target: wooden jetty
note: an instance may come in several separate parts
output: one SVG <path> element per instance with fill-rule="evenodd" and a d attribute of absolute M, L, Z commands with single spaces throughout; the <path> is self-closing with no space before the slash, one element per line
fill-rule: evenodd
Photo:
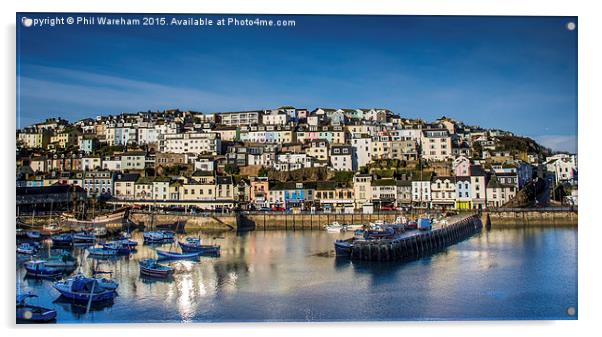
<path fill-rule="evenodd" d="M 434 225 L 431 231 L 423 231 L 411 232 L 393 239 L 373 240 L 358 240 L 354 242 L 351 253 L 351 259 L 355 260 L 374 261 L 389 261 L 410 260 L 420 258 L 437 252 L 449 246 L 465 239 L 481 231 L 483 225 L 481 219 L 477 214 L 466 216 L 460 216 L 449 218 L 447 224 L 442 224 Z"/>

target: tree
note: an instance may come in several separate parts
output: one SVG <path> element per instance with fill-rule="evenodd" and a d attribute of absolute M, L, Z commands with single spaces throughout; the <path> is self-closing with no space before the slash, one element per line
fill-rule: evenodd
<path fill-rule="evenodd" d="M 240 173 L 240 171 L 239 167 L 233 164 L 226 164 L 224 168 L 224 170 L 227 174 L 232 175 L 236 175 Z"/>

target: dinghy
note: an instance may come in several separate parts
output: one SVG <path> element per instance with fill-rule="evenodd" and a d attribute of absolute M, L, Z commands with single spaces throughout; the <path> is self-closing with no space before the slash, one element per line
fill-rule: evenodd
<path fill-rule="evenodd" d="M 38 306 L 36 306 L 26 303 L 26 299 L 29 298 L 37 297 L 37 295 L 31 294 L 22 294 L 16 296 L 16 323 L 51 323 L 56 321 L 57 312 L 55 310 Z"/>
<path fill-rule="evenodd" d="M 18 254 L 31 255 L 35 254 L 37 251 L 36 247 L 29 243 L 25 242 L 18 245 L 16 251 Z"/>
<path fill-rule="evenodd" d="M 199 252 L 187 253 L 182 253 L 172 252 L 160 250 L 157 249 L 156 251 L 159 258 L 162 259 L 198 259 L 200 254 Z"/>
<path fill-rule="evenodd" d="M 51 267 L 47 266 L 45 260 L 36 260 L 32 261 L 29 261 L 24 264 L 24 266 L 27 272 L 27 276 L 41 278 L 57 278 L 62 275 L 62 271 L 56 268 Z"/>
<path fill-rule="evenodd" d="M 55 282 L 53 286 L 58 292 L 66 298 L 77 301 L 85 301 L 96 302 L 114 299 L 116 292 L 113 290 L 107 289 L 102 286 L 96 278 L 90 278 L 79 274 L 65 280 Z"/>
<path fill-rule="evenodd" d="M 146 259 L 139 261 L 140 273 L 147 276 L 165 278 L 169 276 L 169 275 L 173 273 L 174 269 L 168 266 L 159 263 L 154 259 Z"/>

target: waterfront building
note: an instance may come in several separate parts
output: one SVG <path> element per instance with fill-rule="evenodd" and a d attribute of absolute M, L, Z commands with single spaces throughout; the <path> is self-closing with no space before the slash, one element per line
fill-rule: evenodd
<path fill-rule="evenodd" d="M 354 204 L 356 209 L 362 209 L 364 205 L 370 203 L 372 199 L 372 176 L 368 174 L 362 174 L 356 173 L 353 179 L 354 197 Z"/>
<path fill-rule="evenodd" d="M 269 181 L 268 177 L 250 177 L 250 201 L 254 206 L 258 208 L 265 207 L 269 207 Z"/>
<path fill-rule="evenodd" d="M 89 197 L 108 197 L 112 196 L 113 192 L 113 182 L 114 178 L 112 173 L 110 171 L 98 170 L 88 171 L 84 172 L 84 175 L 82 185 L 88 196 Z"/>
<path fill-rule="evenodd" d="M 120 173 L 115 176 L 114 187 L 114 197 L 118 199 L 127 200 L 131 200 L 135 199 L 136 190 L 135 189 L 135 182 L 139 179 L 140 175 L 136 173 Z"/>
<path fill-rule="evenodd" d="M 389 178 L 387 179 L 381 179 L 373 180 L 371 184 L 372 192 L 372 204 L 378 209 L 387 208 L 392 209 L 396 207 L 397 195 L 397 185 L 394 179 Z"/>
<path fill-rule="evenodd" d="M 456 178 L 449 176 L 439 176 L 434 178 L 431 184 L 431 204 L 433 208 L 437 207 L 446 208 L 454 208 L 456 200 Z"/>
<path fill-rule="evenodd" d="M 486 174 L 482 167 L 475 165 L 470 165 L 470 186 L 471 190 L 470 192 L 472 207 L 474 209 L 484 209 L 487 207 Z"/>
<path fill-rule="evenodd" d="M 471 185 L 470 187 L 471 176 L 456 176 L 455 202 L 455 208 L 462 210 L 469 210 L 473 208 L 472 206 Z"/>
<path fill-rule="evenodd" d="M 414 207 L 421 208 L 431 208 L 431 174 L 425 174 L 421 177 L 415 178 L 412 182 L 412 203 Z"/>
<path fill-rule="evenodd" d="M 492 175 L 492 176 L 487 184 L 487 206 L 490 208 L 495 208 L 502 207 L 512 199 L 515 195 L 517 191 L 515 185 L 508 184 L 504 184 L 499 181 L 496 175 Z"/>

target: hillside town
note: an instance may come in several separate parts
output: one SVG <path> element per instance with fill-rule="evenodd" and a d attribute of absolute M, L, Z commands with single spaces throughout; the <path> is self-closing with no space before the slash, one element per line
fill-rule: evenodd
<path fill-rule="evenodd" d="M 17 207 L 21 210 L 72 209 L 76 203 L 93 201 L 112 206 L 148 206 L 189 212 L 248 210 L 297 212 L 365 213 L 405 209 L 438 209 L 475 210 L 509 207 L 543 207 L 553 203 L 576 206 L 578 179 L 577 158 L 575 154 L 555 153 L 532 140 L 503 130 L 482 128 L 444 117 L 431 122 L 403 117 L 386 109 L 351 109 L 317 108 L 313 110 L 285 106 L 274 109 L 251 111 L 209 113 L 174 110 L 127 113 L 83 119 L 73 123 L 57 117 L 17 130 Z"/>

